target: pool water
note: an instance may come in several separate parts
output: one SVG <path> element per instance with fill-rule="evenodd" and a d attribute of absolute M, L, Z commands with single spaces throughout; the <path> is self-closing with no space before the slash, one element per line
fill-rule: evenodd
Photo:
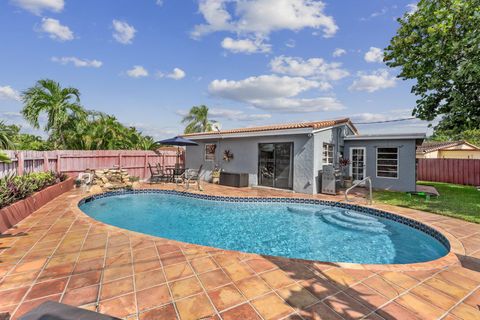
<path fill-rule="evenodd" d="M 177 195 L 157 193 L 138 193 L 103 197 L 80 205 L 81 210 L 96 220 L 122 228 L 174 240 L 232 250 L 268 255 L 333 262 L 346 262 L 376 264 L 400 264 L 430 261 L 446 255 L 448 250 L 439 241 L 425 233 L 400 223 L 347 209 L 318 205 L 265 202 L 228 202 L 194 198 Z"/>

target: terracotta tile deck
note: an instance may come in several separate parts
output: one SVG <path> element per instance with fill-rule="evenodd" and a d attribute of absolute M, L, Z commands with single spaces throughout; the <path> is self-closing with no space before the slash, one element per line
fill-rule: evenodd
<path fill-rule="evenodd" d="M 127 231 L 95 221 L 83 214 L 77 207 L 78 200 L 88 195 L 77 191 L 71 191 L 52 201 L 0 236 L 0 313 L 8 313 L 15 319 L 46 300 L 57 301 L 127 319 L 233 319 L 446 319 L 480 319 L 480 225 L 424 212 L 381 205 L 375 207 L 414 218 L 438 229 L 450 239 L 452 250 L 448 256 L 432 262 L 408 265 L 372 265 L 324 263 L 262 256 L 188 244 Z M 310 196 L 266 189 L 237 189 L 206 184 L 204 193 L 216 195 L 270 197 L 313 197 L 340 202 L 343 197 Z M 155 188 L 175 188 L 161 185 Z"/>

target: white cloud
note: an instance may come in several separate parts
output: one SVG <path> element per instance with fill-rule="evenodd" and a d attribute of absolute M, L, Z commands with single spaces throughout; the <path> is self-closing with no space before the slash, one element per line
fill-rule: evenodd
<path fill-rule="evenodd" d="M 142 66 L 138 65 L 136 65 L 131 69 L 126 72 L 128 76 L 135 78 L 147 77 L 149 74 L 147 70 Z"/>
<path fill-rule="evenodd" d="M 301 113 L 328 111 L 336 111 L 344 109 L 344 107 L 340 101 L 333 97 L 319 97 L 315 98 L 280 98 L 269 100 L 261 100 L 251 101 L 252 105 L 262 109 L 280 112 L 303 112 Z"/>
<path fill-rule="evenodd" d="M 227 80 L 225 79 L 212 81 L 209 86 L 209 91 L 214 95 L 229 99 L 240 101 L 248 101 L 260 99 L 271 99 L 279 97 L 291 97 L 313 88 L 317 88 L 320 86 L 318 82 L 309 80 L 299 77 L 291 77 L 285 76 L 281 77 L 274 75 L 263 75 L 256 77 L 250 77 L 239 81 Z"/>
<path fill-rule="evenodd" d="M 156 5 L 161 6 L 163 6 L 164 2 L 163 0 L 156 0 Z"/>
<path fill-rule="evenodd" d="M 15 100 L 20 101 L 20 94 L 10 86 L 6 85 L 8 86 L 0 86 L 0 100 Z"/>
<path fill-rule="evenodd" d="M 358 77 L 349 88 L 350 90 L 361 91 L 374 92 L 378 90 L 395 87 L 396 85 L 396 78 L 390 75 L 387 69 L 380 69 L 369 74 L 359 72 Z"/>
<path fill-rule="evenodd" d="M 137 30 L 126 22 L 125 21 L 113 20 L 112 23 L 114 30 L 113 36 L 116 41 L 123 44 L 131 44 Z"/>
<path fill-rule="evenodd" d="M 64 41 L 69 41 L 74 39 L 74 33 L 70 30 L 68 26 L 62 25 L 58 20 L 51 18 L 43 18 L 42 23 L 40 27 L 40 32 L 48 33 L 50 38 L 55 40 Z"/>
<path fill-rule="evenodd" d="M 185 77 L 186 75 L 186 74 L 182 69 L 178 68 L 174 68 L 172 72 L 167 75 L 167 77 L 175 80 L 179 80 Z"/>
<path fill-rule="evenodd" d="M 312 77 L 328 81 L 332 80 L 334 81 L 339 80 L 349 75 L 348 71 L 341 68 L 342 64 L 340 63 L 327 63 L 323 58 L 312 58 L 305 60 L 298 57 L 279 56 L 271 60 L 270 63 L 271 70 L 276 73 L 286 74 L 291 76 Z"/>
<path fill-rule="evenodd" d="M 61 12 L 64 7 L 64 0 L 10 0 L 15 5 L 33 13 L 33 14 L 40 15 L 44 11 Z"/>
<path fill-rule="evenodd" d="M 417 3 L 410 3 L 412 4 L 407 4 L 407 14 L 412 15 L 410 14 L 414 14 L 418 9 L 418 7 Z"/>
<path fill-rule="evenodd" d="M 249 54 L 254 53 L 263 53 L 271 51 L 271 45 L 263 43 L 263 40 L 259 38 L 253 40 L 249 39 L 241 39 L 235 40 L 229 37 L 225 37 L 220 45 L 225 49 L 230 51 L 234 53 L 245 53 Z"/>
<path fill-rule="evenodd" d="M 366 61 L 370 63 L 381 63 L 383 62 L 384 54 L 382 49 L 375 47 L 370 47 L 369 51 L 365 53 L 364 57 L 365 61 Z"/>
<path fill-rule="evenodd" d="M 61 63 L 59 64 L 66 65 L 70 63 L 71 63 L 76 67 L 87 67 L 100 68 L 103 64 L 102 62 L 98 60 L 94 60 L 82 59 L 75 57 L 53 57 L 50 59 L 54 62 Z"/>
<path fill-rule="evenodd" d="M 199 11 L 203 16 L 205 20 L 205 24 L 196 25 L 191 35 L 195 38 L 201 37 L 206 34 L 218 31 L 227 31 L 234 32 L 238 34 L 248 34 L 258 36 L 267 37 L 271 32 L 281 30 L 291 30 L 296 31 L 306 28 L 322 29 L 324 37 L 330 37 L 334 35 L 338 29 L 333 17 L 329 16 L 324 13 L 325 9 L 325 5 L 322 1 L 308 0 L 258 0 L 254 1 L 238 0 L 200 0 L 199 5 Z"/>
<path fill-rule="evenodd" d="M 209 87 L 209 91 L 212 95 L 239 102 L 247 103 L 258 108 L 267 110 L 289 112 L 308 112 L 332 110 L 338 110 L 344 107 L 336 99 L 331 97 L 303 98 L 297 98 L 298 95 L 311 89 L 324 89 L 321 82 L 309 80 L 301 77 L 294 77 L 271 75 L 263 75 L 255 77 L 250 77 L 239 81 L 227 80 L 215 80 L 210 83 Z"/>
<path fill-rule="evenodd" d="M 256 114 L 246 113 L 242 111 L 238 110 L 225 109 L 219 108 L 213 108 L 208 111 L 210 115 L 215 118 L 222 118 L 234 121 L 253 121 L 269 119 L 271 118 L 271 114 Z"/>
<path fill-rule="evenodd" d="M 347 53 L 345 49 L 340 48 L 336 48 L 332 54 L 333 57 L 339 57 L 346 54 Z"/>

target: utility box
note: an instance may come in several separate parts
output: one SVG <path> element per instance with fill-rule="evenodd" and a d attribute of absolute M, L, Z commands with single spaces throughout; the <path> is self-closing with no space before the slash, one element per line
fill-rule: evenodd
<path fill-rule="evenodd" d="M 323 165 L 322 176 L 321 193 L 326 194 L 336 195 L 336 180 L 335 169 L 333 165 Z"/>
<path fill-rule="evenodd" d="M 248 173 L 239 173 L 223 172 L 223 170 L 220 174 L 220 178 L 219 183 L 221 185 L 236 187 L 248 187 L 249 183 L 249 177 Z"/>

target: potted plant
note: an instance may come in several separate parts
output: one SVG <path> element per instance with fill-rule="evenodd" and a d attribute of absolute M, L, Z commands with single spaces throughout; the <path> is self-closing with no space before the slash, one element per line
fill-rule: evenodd
<path fill-rule="evenodd" d="M 343 179 L 343 187 L 346 188 L 350 188 L 352 185 L 352 177 L 347 174 L 346 172 L 348 167 L 351 163 L 350 159 L 340 158 L 339 163 L 341 172 L 341 176 Z"/>

